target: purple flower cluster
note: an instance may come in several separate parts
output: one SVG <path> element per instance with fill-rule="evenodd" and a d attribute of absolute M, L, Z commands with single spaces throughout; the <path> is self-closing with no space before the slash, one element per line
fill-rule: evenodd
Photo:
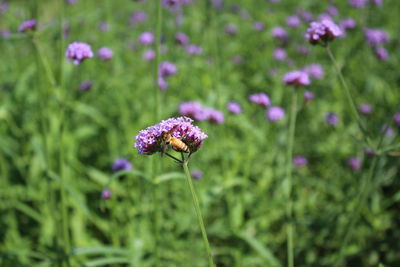
<path fill-rule="evenodd" d="M 291 71 L 285 74 L 283 78 L 283 82 L 288 85 L 292 85 L 298 87 L 308 86 L 310 83 L 309 75 L 304 71 L 296 70 L 295 71 Z"/>
<path fill-rule="evenodd" d="M 175 35 L 175 42 L 180 45 L 184 46 L 188 44 L 189 42 L 189 37 L 184 33 L 180 32 Z"/>
<path fill-rule="evenodd" d="M 301 69 L 311 77 L 309 78 L 320 79 L 324 76 L 324 70 L 321 65 L 317 64 L 311 64 L 306 66 Z"/>
<path fill-rule="evenodd" d="M 295 166 L 296 164 L 296 167 L 302 167 L 307 165 L 308 163 L 308 162 L 307 158 L 301 155 L 297 155 L 293 158 L 293 162 Z"/>
<path fill-rule="evenodd" d="M 102 60 L 106 61 L 112 58 L 113 54 L 113 52 L 110 48 L 106 47 L 104 47 L 100 48 L 97 52 L 97 54 Z"/>
<path fill-rule="evenodd" d="M 292 15 L 286 18 L 286 24 L 289 26 L 287 27 L 295 28 L 299 27 L 301 22 L 299 17 L 296 15 Z"/>
<path fill-rule="evenodd" d="M 110 189 L 107 188 L 103 190 L 101 195 L 104 200 L 107 200 L 111 198 L 112 197 L 112 193 Z"/>
<path fill-rule="evenodd" d="M 188 117 L 193 119 L 197 121 L 208 121 L 206 120 L 213 122 L 217 124 L 220 124 L 224 122 L 224 116 L 222 112 L 213 108 L 203 107 L 202 104 L 196 101 L 190 101 L 186 102 L 180 103 L 179 110 L 180 115 Z"/>
<path fill-rule="evenodd" d="M 287 58 L 287 54 L 285 49 L 283 48 L 276 48 L 273 52 L 273 54 L 274 58 L 278 61 L 283 61 Z"/>
<path fill-rule="evenodd" d="M 91 46 L 86 43 L 82 42 L 74 42 L 70 44 L 69 45 L 65 54 L 67 58 L 67 60 L 71 62 L 71 61 L 76 65 L 78 65 L 88 58 L 92 58 L 93 57 L 93 53 L 91 49 Z"/>
<path fill-rule="evenodd" d="M 91 81 L 84 81 L 80 83 L 79 89 L 81 92 L 88 91 L 93 87 L 91 86 L 93 86 Z"/>
<path fill-rule="evenodd" d="M 201 170 L 195 169 L 197 170 L 193 170 L 191 173 L 192 178 L 196 180 L 200 180 L 203 176 L 203 172 Z"/>
<path fill-rule="evenodd" d="M 368 115 L 372 114 L 373 109 L 371 105 L 366 103 L 362 104 L 359 107 L 359 112 L 364 115 Z"/>
<path fill-rule="evenodd" d="M 332 126 L 336 126 L 338 124 L 339 120 L 338 116 L 334 113 L 332 112 L 330 112 L 326 114 L 325 119 L 328 124 Z"/>
<path fill-rule="evenodd" d="M 369 0 L 348 0 L 349 5 L 356 8 L 364 8 L 366 4 L 367 4 Z"/>
<path fill-rule="evenodd" d="M 400 127 L 400 112 L 398 112 L 394 114 L 393 119 L 394 123 L 399 127 Z"/>
<path fill-rule="evenodd" d="M 124 158 L 118 158 L 113 162 L 112 169 L 115 172 L 123 170 L 130 170 L 132 169 L 132 165 L 130 161 L 128 159 Z"/>
<path fill-rule="evenodd" d="M 306 32 L 305 37 L 310 43 L 314 45 L 317 44 L 325 44 L 330 41 L 331 41 L 336 38 L 342 36 L 343 33 L 339 26 L 335 24 L 332 20 L 326 19 L 323 20 L 319 22 L 311 22 L 309 27 Z"/>
<path fill-rule="evenodd" d="M 252 94 L 249 96 L 249 100 L 252 102 L 265 108 L 266 108 L 271 105 L 270 100 L 270 99 L 268 95 L 264 93 L 254 93 L 256 94 Z"/>
<path fill-rule="evenodd" d="M 200 148 L 203 141 L 207 136 L 199 127 L 192 125 L 193 120 L 189 118 L 185 117 L 180 117 L 176 118 L 172 118 L 164 120 L 157 124 L 140 131 L 138 135 L 135 137 L 136 141 L 133 147 L 138 148 L 138 154 L 150 155 L 158 152 L 162 152 L 162 142 L 161 135 L 166 132 L 170 133 L 174 137 L 179 139 L 186 144 L 189 148 L 191 153 L 196 152 Z"/>
<path fill-rule="evenodd" d="M 154 43 L 155 39 L 154 35 L 152 34 L 154 33 L 148 32 L 143 32 L 139 37 L 139 42 L 144 45 L 150 45 Z"/>
<path fill-rule="evenodd" d="M 257 22 L 254 22 L 253 26 L 254 30 L 258 31 L 262 31 L 265 27 L 265 24 L 264 23 L 260 21 L 255 21 Z"/>
<path fill-rule="evenodd" d="M 306 104 L 312 101 L 314 97 L 314 94 L 312 92 L 305 90 L 304 93 L 304 101 Z"/>
<path fill-rule="evenodd" d="M 276 106 L 271 106 L 273 107 L 269 107 L 268 111 L 266 112 L 266 116 L 268 120 L 273 122 L 278 121 L 284 118 L 285 114 L 285 112 L 283 108 Z"/>
<path fill-rule="evenodd" d="M 29 19 L 27 20 L 22 22 L 19 27 L 18 30 L 18 32 L 23 32 L 32 31 L 36 30 L 37 26 L 37 21 L 34 19 Z"/>
<path fill-rule="evenodd" d="M 233 101 L 229 101 L 231 102 L 228 102 L 227 107 L 228 111 L 233 114 L 240 114 L 241 112 L 241 107 L 239 103 Z"/>
<path fill-rule="evenodd" d="M 286 30 L 282 27 L 281 27 L 278 26 L 271 29 L 271 33 L 272 37 L 276 38 L 277 39 L 282 41 L 286 41 L 288 38 L 288 34 Z"/>
<path fill-rule="evenodd" d="M 168 87 L 167 78 L 177 73 L 177 67 L 172 63 L 168 61 L 163 61 L 165 62 L 161 62 L 158 69 L 158 85 L 161 90 L 166 90 Z"/>
<path fill-rule="evenodd" d="M 147 13 L 143 11 L 137 11 L 133 13 L 132 13 L 130 17 L 130 24 L 133 25 L 137 23 L 143 22 L 147 20 L 148 18 Z"/>
<path fill-rule="evenodd" d="M 347 162 L 349 166 L 353 171 L 357 171 L 360 170 L 362 163 L 361 165 L 361 160 L 357 157 L 352 157 L 350 158 L 349 158 Z"/>
<path fill-rule="evenodd" d="M 364 34 L 367 41 L 370 46 L 375 47 L 385 44 L 389 41 L 389 36 L 387 32 L 383 30 L 377 29 L 368 28 L 364 30 Z"/>

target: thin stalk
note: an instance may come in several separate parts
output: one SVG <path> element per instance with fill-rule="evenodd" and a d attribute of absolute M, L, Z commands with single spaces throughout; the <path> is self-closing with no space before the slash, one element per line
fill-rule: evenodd
<path fill-rule="evenodd" d="M 188 160 L 185 160 L 182 165 L 185 173 L 187 182 L 192 196 L 193 203 L 202 235 L 207 254 L 210 267 L 214 267 L 215 266 L 212 258 L 211 251 L 209 243 L 202 216 L 198 199 L 192 182 L 192 178 L 188 167 Z"/>
<path fill-rule="evenodd" d="M 158 86 L 158 70 L 161 59 L 160 46 L 160 42 L 162 31 L 162 10 L 161 1 L 157 1 L 156 8 L 156 30 L 155 51 L 156 55 L 155 59 L 154 70 L 154 91 L 155 89 L 154 98 L 155 96 L 154 102 L 155 106 L 154 110 L 155 114 L 155 121 L 157 121 L 161 119 L 161 94 L 160 89 Z"/>
<path fill-rule="evenodd" d="M 288 222 L 287 225 L 287 261 L 289 267 L 294 267 L 294 252 L 293 254 L 294 246 L 294 232 L 292 219 L 293 215 L 293 210 L 292 189 L 292 166 L 293 150 L 295 131 L 297 111 L 297 94 L 298 96 L 297 88 L 294 88 L 292 92 L 292 96 L 290 112 L 289 125 L 288 141 L 286 162 L 286 166 L 287 192 L 287 200 L 286 213 Z"/>
<path fill-rule="evenodd" d="M 37 36 L 32 36 L 32 41 L 36 49 L 40 59 L 42 63 L 45 70 L 46 76 L 51 86 L 54 87 L 56 86 L 56 82 L 54 76 L 54 75 L 50 67 L 50 65 L 46 56 L 43 54 L 41 45 L 37 38 Z"/>
<path fill-rule="evenodd" d="M 366 130 L 362 122 L 353 97 L 341 71 L 329 45 L 329 44 L 326 46 L 327 52 L 330 58 L 339 77 L 343 90 L 345 91 L 346 97 L 350 105 L 350 108 L 354 118 L 357 122 L 360 129 L 366 141 L 368 142 L 368 135 Z"/>
<path fill-rule="evenodd" d="M 369 171 L 367 178 L 363 181 L 362 187 L 357 199 L 357 204 L 355 209 L 350 220 L 348 227 L 346 227 L 346 231 L 343 238 L 340 248 L 339 254 L 336 260 L 334 267 L 342 266 L 343 254 L 349 240 L 353 231 L 355 224 L 367 199 L 368 194 L 371 182 L 375 174 L 377 163 L 379 157 L 375 156 L 370 166 Z"/>

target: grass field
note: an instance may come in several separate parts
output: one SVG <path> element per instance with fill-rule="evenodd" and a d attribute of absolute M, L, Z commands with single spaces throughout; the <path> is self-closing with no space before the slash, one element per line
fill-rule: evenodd
<path fill-rule="evenodd" d="M 305 0 L 235 0 L 114 0 L 45 0 L 37 1 L 0 1 L 0 259 L 0 266 L 257 266 L 400 266 L 400 142 L 400 37 L 399 19 L 400 1 L 354 0 L 309 1 Z M 167 146 L 165 152 L 178 159 L 184 154 L 186 162 L 178 162 L 159 150 L 151 155 L 140 154 L 134 146 L 138 132 L 165 119 L 183 116 L 193 117 L 195 124 L 208 136 L 197 151 L 185 137 L 181 138 L 193 153 L 179 153 Z M 330 24 L 312 45 L 305 35 L 312 21 L 338 24 L 340 34 L 335 35 Z M 154 146 L 160 147 L 163 141 L 156 135 Z"/>

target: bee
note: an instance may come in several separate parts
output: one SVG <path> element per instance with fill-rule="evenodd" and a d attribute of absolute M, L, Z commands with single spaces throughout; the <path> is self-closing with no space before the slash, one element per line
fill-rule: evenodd
<path fill-rule="evenodd" d="M 172 136 L 170 132 L 163 132 L 161 136 L 162 142 L 163 152 L 164 154 L 166 150 L 170 145 L 175 151 L 179 152 L 182 152 L 189 153 L 190 151 L 189 147 L 181 140 Z"/>

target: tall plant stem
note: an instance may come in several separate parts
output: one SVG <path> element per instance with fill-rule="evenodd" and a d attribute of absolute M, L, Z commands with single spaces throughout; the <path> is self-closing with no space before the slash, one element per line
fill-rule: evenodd
<path fill-rule="evenodd" d="M 161 117 L 161 92 L 159 87 L 158 86 L 158 70 L 161 59 L 160 46 L 160 42 L 162 31 L 162 10 L 161 1 L 155 1 L 157 2 L 156 7 L 156 29 L 155 50 L 156 54 L 154 66 L 154 91 L 155 89 L 154 96 L 154 102 L 155 106 L 154 110 L 155 114 L 155 121 L 158 121 Z"/>
<path fill-rule="evenodd" d="M 350 108 L 353 116 L 355 120 L 356 120 L 366 142 L 369 142 L 367 132 L 362 122 L 353 97 L 347 84 L 342 73 L 329 45 L 329 44 L 326 46 L 327 52 L 334 66 L 336 72 L 339 77 L 342 87 L 345 92 L 346 97 L 350 105 Z"/>
<path fill-rule="evenodd" d="M 287 198 L 287 202 L 286 213 L 288 222 L 287 223 L 287 257 L 288 267 L 294 267 L 294 252 L 293 254 L 294 246 L 294 232 L 292 219 L 293 215 L 293 210 L 292 189 L 292 166 L 293 150 L 295 131 L 297 111 L 297 97 L 298 93 L 296 87 L 292 92 L 292 96 L 290 112 L 289 125 L 288 141 L 286 161 L 286 172 L 287 186 L 286 190 Z"/>
<path fill-rule="evenodd" d="M 201 231 L 208 258 L 209 264 L 210 267 L 214 267 L 215 266 L 212 258 L 211 251 L 209 243 L 202 216 L 198 199 L 193 184 L 191 175 L 188 166 L 188 160 L 185 160 L 182 165 L 185 173 L 187 182 L 191 193 L 194 207 L 197 217 L 198 221 Z"/>

